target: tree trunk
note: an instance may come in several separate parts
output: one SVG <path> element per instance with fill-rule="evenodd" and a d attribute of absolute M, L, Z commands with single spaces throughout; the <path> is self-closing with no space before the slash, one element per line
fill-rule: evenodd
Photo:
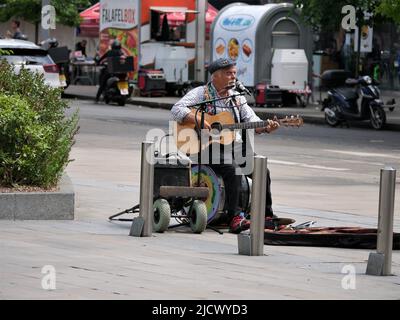
<path fill-rule="evenodd" d="M 39 29 L 39 24 L 37 21 L 35 24 L 35 38 L 34 42 L 37 44 L 38 43 Z"/>
<path fill-rule="evenodd" d="M 358 78 L 359 76 L 360 61 L 361 45 L 361 30 L 362 26 L 358 26 L 358 38 L 357 40 L 358 44 L 358 48 L 356 58 L 356 64 L 355 77 Z"/>

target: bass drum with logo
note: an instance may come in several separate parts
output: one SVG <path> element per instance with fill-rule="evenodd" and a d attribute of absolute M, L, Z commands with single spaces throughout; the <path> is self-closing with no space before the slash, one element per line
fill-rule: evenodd
<path fill-rule="evenodd" d="M 225 187 L 224 182 L 221 176 L 216 174 L 208 165 L 201 165 L 200 178 L 200 186 L 209 188 L 209 196 L 205 199 L 201 199 L 206 203 L 208 217 L 207 222 L 209 224 L 217 224 L 225 220 L 225 212 L 227 204 L 226 201 Z M 251 199 L 251 193 L 252 179 L 242 175 L 239 193 L 239 206 L 243 212 L 248 213 L 250 209 Z M 192 166 L 192 186 L 198 186 L 199 166 L 197 165 Z"/>

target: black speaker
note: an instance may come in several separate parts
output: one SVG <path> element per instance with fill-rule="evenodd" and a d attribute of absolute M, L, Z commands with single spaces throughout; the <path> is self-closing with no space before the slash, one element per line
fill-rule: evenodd
<path fill-rule="evenodd" d="M 154 168 L 154 197 L 158 199 L 161 186 L 182 186 L 189 187 L 191 180 L 191 164 L 175 160 L 174 162 L 168 161 L 157 161 L 157 158 Z"/>
<path fill-rule="evenodd" d="M 67 63 L 69 62 L 69 58 L 70 52 L 68 48 L 69 47 L 58 47 L 56 48 L 50 48 L 48 51 L 48 52 L 50 56 L 56 64 L 63 63 Z"/>

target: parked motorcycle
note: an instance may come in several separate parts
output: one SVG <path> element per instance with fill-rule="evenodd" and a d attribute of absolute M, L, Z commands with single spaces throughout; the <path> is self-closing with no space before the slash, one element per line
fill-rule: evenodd
<path fill-rule="evenodd" d="M 394 99 L 385 105 L 380 98 L 380 92 L 376 82 L 372 80 L 370 76 L 363 76 L 357 79 L 346 78 L 349 74 L 342 70 L 330 70 L 323 73 L 321 77 L 324 85 L 328 87 L 328 97 L 323 102 L 322 111 L 325 111 L 325 122 L 334 127 L 341 123 L 349 121 L 362 121 L 369 120 L 372 128 L 379 130 L 383 128 L 386 122 L 386 113 L 384 109 L 388 107 L 390 111 L 393 111 L 395 103 Z"/>

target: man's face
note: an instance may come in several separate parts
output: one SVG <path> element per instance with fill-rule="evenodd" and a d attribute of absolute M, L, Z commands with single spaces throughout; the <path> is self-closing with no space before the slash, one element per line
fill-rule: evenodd
<path fill-rule="evenodd" d="M 213 82 L 217 89 L 221 90 L 229 86 L 234 86 L 236 78 L 237 70 L 236 66 L 232 66 L 227 68 L 221 69 L 217 71 L 213 74 Z"/>

